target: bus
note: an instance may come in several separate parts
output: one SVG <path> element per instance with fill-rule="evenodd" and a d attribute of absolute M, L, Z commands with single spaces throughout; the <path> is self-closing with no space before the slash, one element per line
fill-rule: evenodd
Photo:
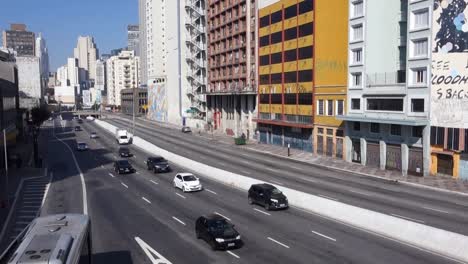
<path fill-rule="evenodd" d="M 28 227 L 10 244 L 5 252 L 0 257 L 0 264 L 17 264 L 21 263 L 36 264 L 43 263 L 66 264 L 90 264 L 92 260 L 91 227 L 89 216 L 80 214 L 57 214 L 34 219 Z"/>

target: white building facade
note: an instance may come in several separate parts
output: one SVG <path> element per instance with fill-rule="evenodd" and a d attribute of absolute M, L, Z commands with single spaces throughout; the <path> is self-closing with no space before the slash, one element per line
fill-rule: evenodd
<path fill-rule="evenodd" d="M 42 85 L 43 89 L 47 88 L 47 86 L 50 68 L 49 70 L 49 57 L 45 39 L 43 38 L 41 33 L 39 33 L 39 37 L 36 38 L 36 43 L 35 47 L 36 49 L 36 57 L 39 57 L 40 61 L 40 68 Z"/>
<path fill-rule="evenodd" d="M 139 72 L 140 62 L 139 57 L 135 56 L 133 51 L 121 51 L 118 56 L 113 56 L 106 61 L 107 70 L 106 68 L 107 76 L 107 105 L 120 106 L 121 104 L 121 98 L 120 94 L 122 89 L 134 88 L 138 88 L 139 84 Z"/>
<path fill-rule="evenodd" d="M 139 0 L 140 18 L 140 50 L 143 61 L 142 74 L 147 81 L 148 89 L 148 118 L 163 122 L 169 122 L 175 124 L 184 124 L 192 126 L 202 127 L 205 122 L 204 114 L 206 105 L 203 93 L 206 83 L 206 36 L 204 14 L 205 2 L 197 0 L 179 1 L 165 1 Z"/>
<path fill-rule="evenodd" d="M 43 93 L 40 70 L 41 70 L 39 57 L 29 56 L 16 56 L 16 62 L 18 69 L 18 80 L 20 99 L 20 107 L 30 109 L 34 107 L 39 105 L 42 97 Z"/>
<path fill-rule="evenodd" d="M 93 37 L 87 36 L 79 36 L 78 39 L 76 48 L 74 48 L 74 58 L 78 59 L 78 66 L 86 71 L 86 77 L 91 80 L 95 80 L 96 76 L 95 75 L 96 71 L 95 66 L 96 68 L 96 61 L 99 56 L 99 52 L 95 43 Z"/>

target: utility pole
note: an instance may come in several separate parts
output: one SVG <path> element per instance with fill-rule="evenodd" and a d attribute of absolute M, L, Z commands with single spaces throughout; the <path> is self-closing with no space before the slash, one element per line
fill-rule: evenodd
<path fill-rule="evenodd" d="M 135 88 L 133 89 L 132 104 L 132 137 L 136 136 L 135 135 Z"/>
<path fill-rule="evenodd" d="M 6 129 L 3 129 L 3 141 L 4 149 L 5 167 L 6 185 L 6 206 L 8 209 L 9 205 L 9 186 L 8 167 L 7 148 L 6 133 Z"/>

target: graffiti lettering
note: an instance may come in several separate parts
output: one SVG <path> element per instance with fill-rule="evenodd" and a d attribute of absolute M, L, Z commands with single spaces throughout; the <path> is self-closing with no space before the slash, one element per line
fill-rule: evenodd
<path fill-rule="evenodd" d="M 449 70 L 450 68 L 450 62 L 448 61 L 443 61 L 441 60 L 437 61 L 433 60 L 432 63 L 432 69 L 435 70 Z"/>
<path fill-rule="evenodd" d="M 463 76 L 457 75 L 454 77 L 450 76 L 438 75 L 433 75 L 432 77 L 432 81 L 431 81 L 433 85 L 447 84 L 458 85 L 467 84 L 468 82 L 468 76 Z"/>
<path fill-rule="evenodd" d="M 468 99 L 468 90 L 462 89 L 454 89 L 448 88 L 450 89 L 443 90 L 440 88 L 436 90 L 436 96 L 438 100 L 444 99 L 463 100 Z"/>

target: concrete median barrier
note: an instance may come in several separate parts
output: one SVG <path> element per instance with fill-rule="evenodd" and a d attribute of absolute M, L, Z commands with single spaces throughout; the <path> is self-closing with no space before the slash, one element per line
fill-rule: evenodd
<path fill-rule="evenodd" d="M 335 201 L 284 187 L 279 187 L 287 196 L 291 205 L 310 212 L 365 230 L 450 258 L 460 261 L 468 263 L 468 237 L 463 235 L 414 222 Z M 170 152 L 155 145 L 139 137 L 134 137 L 133 140 L 134 145 L 150 153 L 164 156 L 168 160 L 186 168 L 195 171 L 204 176 L 221 183 L 236 188 L 247 191 L 252 184 L 263 182 L 255 179 L 210 166 Z M 100 120 L 95 120 L 97 124 L 111 133 L 115 133 L 116 127 Z"/>

